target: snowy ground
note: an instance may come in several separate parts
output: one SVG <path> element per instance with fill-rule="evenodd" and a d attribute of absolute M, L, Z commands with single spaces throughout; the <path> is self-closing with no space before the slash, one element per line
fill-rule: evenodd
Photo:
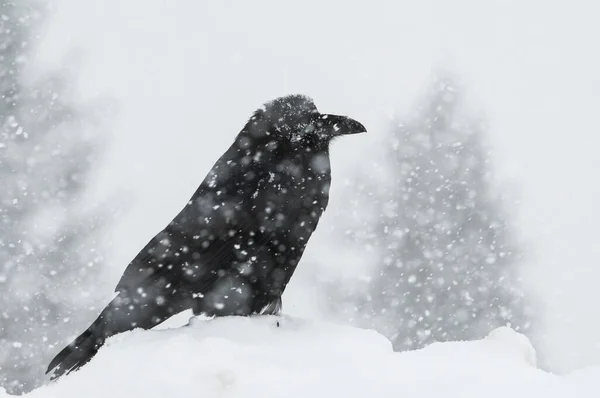
<path fill-rule="evenodd" d="M 441 397 L 512 397 L 579 397 L 597 397 L 600 392 L 600 369 L 589 369 L 564 376 L 551 375 L 536 368 L 535 352 L 525 337 L 507 328 L 497 329 L 482 341 L 439 343 L 418 351 L 393 354 L 390 342 L 375 332 L 319 322 L 287 317 L 279 318 L 280 327 L 276 327 L 276 318 L 264 316 L 257 318 L 223 318 L 209 321 L 192 319 L 189 326 L 173 329 L 130 332 L 114 337 L 96 358 L 81 370 L 55 383 L 28 394 L 27 398 L 114 397 L 282 397 Z"/>

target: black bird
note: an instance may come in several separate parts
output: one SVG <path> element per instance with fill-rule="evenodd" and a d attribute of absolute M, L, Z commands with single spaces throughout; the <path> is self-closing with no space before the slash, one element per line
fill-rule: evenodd
<path fill-rule="evenodd" d="M 52 379 L 73 371 L 90 361 L 108 337 L 136 328 L 150 329 L 175 314 L 191 308 L 196 315 L 218 316 L 264 314 L 277 314 L 281 309 L 281 297 L 327 204 L 331 180 L 329 150 L 330 140 L 339 136 L 367 131 L 361 123 L 346 117 L 319 113 L 311 98 L 299 94 L 273 100 L 254 113 L 229 149 L 218 160 L 182 211 L 146 245 L 128 266 L 116 288 L 117 294 L 90 327 L 59 353 L 50 363 L 47 372 L 53 371 Z"/>

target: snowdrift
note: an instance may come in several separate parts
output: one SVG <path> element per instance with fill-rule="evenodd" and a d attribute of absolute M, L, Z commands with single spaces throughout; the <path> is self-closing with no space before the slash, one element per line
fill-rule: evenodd
<path fill-rule="evenodd" d="M 373 331 L 292 318 L 263 316 L 221 318 L 208 321 L 192 318 L 187 326 L 174 329 L 146 331 L 137 330 L 113 337 L 91 362 L 79 371 L 29 394 L 26 398 L 187 397 L 284 397 L 288 398 L 325 397 L 462 397 L 512 397 L 600 397 L 600 369 L 591 369 L 566 376 L 548 374 L 536 368 L 535 352 L 525 337 L 507 328 L 497 329 L 482 341 L 438 343 L 421 350 L 403 353 L 394 353 L 388 340 Z M 9 397 L 0 391 L 0 397 Z"/>

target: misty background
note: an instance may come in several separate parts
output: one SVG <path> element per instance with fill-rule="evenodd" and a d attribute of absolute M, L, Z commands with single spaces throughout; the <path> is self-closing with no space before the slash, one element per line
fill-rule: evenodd
<path fill-rule="evenodd" d="M 1 1 L 2 86 L 1 197 L 3 215 L 0 276 L 5 275 L 0 296 L 0 384 L 15 394 L 39 386 L 46 361 L 96 317 L 99 309 L 107 303 L 124 268 L 146 242 L 172 219 L 257 106 L 275 97 L 292 93 L 310 94 L 321 111 L 348 115 L 364 123 L 370 133 L 337 141 L 332 148 L 333 184 L 328 208 L 284 297 L 284 313 L 378 328 L 399 350 L 416 348 L 438 340 L 475 338 L 506 322 L 532 339 L 545 368 L 561 373 L 600 363 L 600 325 L 595 309 L 600 296 L 596 287 L 598 247 L 594 237 L 600 218 L 595 108 L 600 104 L 600 56 L 593 50 L 599 33 L 595 2 L 489 1 L 354 2 L 309 0 L 291 3 L 273 1 L 169 2 L 158 0 L 99 1 Z"/>

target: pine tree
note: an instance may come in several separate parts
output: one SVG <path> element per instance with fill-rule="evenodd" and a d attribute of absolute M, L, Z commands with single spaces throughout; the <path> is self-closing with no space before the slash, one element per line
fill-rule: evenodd
<path fill-rule="evenodd" d="M 525 304 L 516 273 L 520 256 L 502 205 L 502 197 L 493 194 L 492 172 L 483 140 L 487 126 L 478 118 L 463 117 L 461 111 L 462 91 L 451 76 L 447 75 L 434 80 L 423 104 L 409 121 L 396 124 L 392 131 L 392 143 L 388 156 L 396 187 L 388 190 L 386 197 L 380 198 L 380 216 L 375 228 L 381 260 L 365 310 L 373 316 L 376 327 L 390 337 L 396 350 L 419 348 L 434 341 L 467 340 L 482 337 L 497 326 L 508 325 L 524 333 L 529 326 Z"/>
<path fill-rule="evenodd" d="M 341 230 L 350 230 L 344 246 L 359 247 L 373 258 L 371 277 L 340 286 L 336 281 L 322 281 L 323 290 L 327 292 L 329 308 L 333 316 L 360 326 L 376 329 L 391 339 L 396 350 L 416 349 L 437 341 L 466 340 L 481 338 L 496 327 L 507 325 L 525 334 L 531 327 L 529 304 L 519 280 L 518 267 L 522 256 L 504 206 L 506 198 L 498 194 L 493 183 L 493 173 L 485 140 L 488 129 L 482 118 L 472 116 L 464 107 L 464 91 L 453 76 L 446 73 L 435 78 L 426 91 L 421 102 L 410 116 L 394 120 L 384 142 L 389 143 L 375 168 L 370 169 L 361 164 L 359 182 L 351 185 L 357 197 L 343 213 L 361 215 L 341 224 Z M 349 228 L 348 222 L 356 224 Z"/>
<path fill-rule="evenodd" d="M 97 127 L 88 121 L 101 110 L 97 105 L 75 106 L 69 99 L 69 83 L 61 72 L 53 73 L 33 82 L 27 74 L 37 29 L 44 18 L 45 10 L 41 3 L 28 0 L 10 1 L 0 0 L 0 293 L 0 385 L 13 393 L 28 391 L 42 383 L 46 363 L 55 350 L 53 346 L 64 339 L 69 321 L 73 321 L 72 310 L 90 294 L 85 288 L 97 274 L 101 258 L 90 239 L 98 226 L 93 216 L 79 214 L 76 206 L 85 187 L 86 178 L 98 143 L 96 137 Z M 75 291 L 78 296 L 65 295 Z"/>

